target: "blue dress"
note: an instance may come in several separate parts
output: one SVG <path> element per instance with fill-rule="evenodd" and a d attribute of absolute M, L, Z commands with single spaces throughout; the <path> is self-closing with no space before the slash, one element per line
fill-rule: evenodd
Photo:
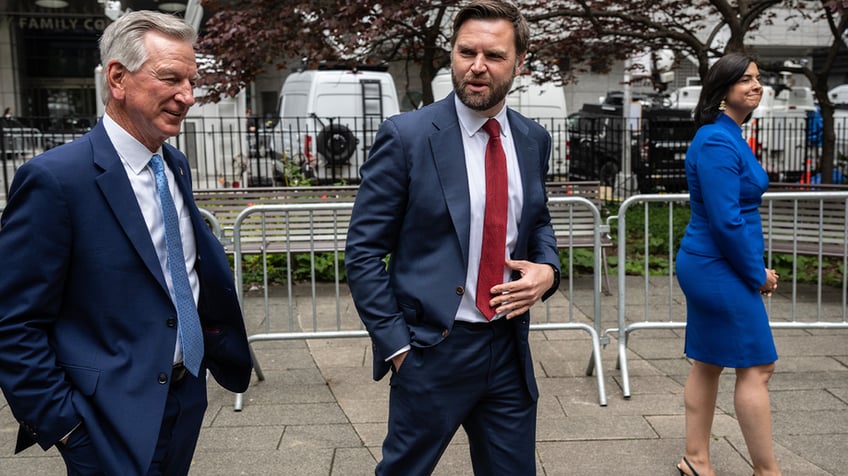
<path fill-rule="evenodd" d="M 766 364 L 778 360 L 766 310 L 758 288 L 766 282 L 762 225 L 759 210 L 762 195 L 768 187 L 768 177 L 741 135 L 741 128 L 728 116 L 720 113 L 715 122 L 699 128 L 687 152 L 685 164 L 690 197 L 691 216 L 677 256 L 676 269 L 678 281 L 686 298 L 687 318 L 685 352 L 689 358 L 714 365 L 736 368 Z"/>

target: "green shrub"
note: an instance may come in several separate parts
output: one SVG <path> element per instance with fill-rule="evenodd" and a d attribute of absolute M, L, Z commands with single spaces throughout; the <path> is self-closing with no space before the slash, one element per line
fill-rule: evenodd
<path fill-rule="evenodd" d="M 646 238 L 644 233 L 645 213 L 642 205 L 628 209 L 626 220 L 628 231 L 625 270 L 626 275 L 644 275 L 646 264 L 649 275 L 668 275 L 672 270 L 674 256 L 669 256 L 670 243 L 677 252 L 690 216 L 689 207 L 674 203 L 671 224 L 671 233 L 669 233 L 669 204 L 651 202 L 647 241 L 648 257 L 644 252 Z M 344 253 L 314 253 L 315 279 L 320 282 L 333 282 L 337 269 L 341 280 L 345 282 Z M 795 265 L 796 280 L 800 283 L 818 283 L 819 262 L 816 256 L 798 256 Z M 821 264 L 822 284 L 838 286 L 842 284 L 844 270 L 843 259 L 836 257 L 824 257 Z M 271 285 L 285 284 L 288 273 L 288 262 L 285 254 L 269 254 L 267 258 L 268 280 Z M 592 249 L 575 248 L 571 257 L 571 271 L 577 276 L 592 275 L 594 260 Z M 309 253 L 296 253 L 291 255 L 293 282 L 311 281 L 313 264 Z M 245 285 L 262 284 L 263 269 L 261 255 L 249 255 L 244 257 L 242 266 Z M 793 256 L 786 254 L 772 254 L 772 265 L 781 277 L 781 281 L 788 282 L 793 274 Z M 560 249 L 559 254 L 563 278 L 569 276 L 569 249 Z M 617 274 L 618 262 L 617 252 L 608 249 L 608 263 L 611 274 Z M 614 219 L 611 223 L 611 236 L 616 247 L 618 238 L 618 221 Z"/>
<path fill-rule="evenodd" d="M 671 205 L 664 203 L 649 203 L 647 237 L 645 231 L 645 206 L 635 206 L 628 209 L 625 218 L 627 229 L 627 248 L 625 254 L 628 260 L 624 265 L 625 273 L 629 275 L 644 275 L 646 258 L 648 275 L 667 275 L 670 271 L 671 264 L 669 253 L 669 249 L 677 250 L 690 217 L 690 212 L 688 206 L 683 206 L 677 203 Z M 616 248 L 618 245 L 618 227 L 621 220 L 612 220 L 611 225 L 611 235 Z M 617 255 L 607 258 L 611 273 L 617 273 L 618 260 Z M 670 219 L 670 206 L 673 213 Z M 646 248 L 648 256 L 644 256 Z"/>
<path fill-rule="evenodd" d="M 571 260 L 571 268 L 575 276 L 591 274 L 594 266 L 594 255 L 592 250 L 584 248 L 574 248 Z M 565 277 L 569 276 L 569 249 L 559 249 L 559 255 L 561 270 L 561 276 Z"/>
<path fill-rule="evenodd" d="M 288 274 L 288 262 L 292 265 L 292 279 L 295 283 L 312 280 L 313 261 L 309 253 L 292 253 L 289 261 L 285 253 L 267 254 L 266 262 L 269 285 L 285 284 Z M 341 281 L 346 280 L 346 273 L 344 267 L 344 253 L 323 252 L 314 254 L 314 268 L 316 282 L 334 282 L 337 268 Z M 253 284 L 261 284 L 263 280 L 263 264 L 261 255 L 247 255 L 243 257 L 242 265 L 243 281 L 247 287 Z M 232 264 L 232 257 L 229 258 Z"/>

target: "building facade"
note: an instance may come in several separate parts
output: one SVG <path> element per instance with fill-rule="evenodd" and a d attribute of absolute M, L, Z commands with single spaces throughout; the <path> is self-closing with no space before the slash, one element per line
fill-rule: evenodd
<path fill-rule="evenodd" d="M 99 63 L 98 41 L 104 29 L 122 10 L 159 9 L 169 11 L 185 10 L 185 3 L 155 2 L 151 0 L 126 2 L 103 0 L 0 0 L 0 106 L 11 109 L 13 115 L 28 119 L 29 124 L 42 130 L 59 130 L 71 128 L 85 128 L 97 115 L 98 99 L 95 84 L 95 69 Z"/>

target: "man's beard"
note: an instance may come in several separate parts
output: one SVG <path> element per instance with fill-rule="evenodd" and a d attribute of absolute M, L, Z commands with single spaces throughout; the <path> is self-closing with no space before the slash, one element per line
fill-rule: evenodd
<path fill-rule="evenodd" d="M 451 70 L 451 77 L 455 93 L 462 103 L 471 109 L 477 111 L 485 111 L 495 106 L 504 99 L 511 89 L 514 77 L 510 77 L 509 81 L 493 84 L 488 94 L 484 94 L 469 93 L 462 87 L 464 79 L 457 78 L 455 73 Z"/>

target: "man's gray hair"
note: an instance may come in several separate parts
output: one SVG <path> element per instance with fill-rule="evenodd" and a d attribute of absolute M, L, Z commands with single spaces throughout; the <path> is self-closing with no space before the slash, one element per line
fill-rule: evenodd
<path fill-rule="evenodd" d="M 147 32 L 153 31 L 179 41 L 184 41 L 193 45 L 197 38 L 197 34 L 192 27 L 179 17 L 169 14 L 152 11 L 133 11 L 123 15 L 105 29 L 99 41 L 101 57 L 102 75 L 99 79 L 102 85 L 101 98 L 104 104 L 109 100 L 111 93 L 106 82 L 106 69 L 109 62 L 114 60 L 120 63 L 131 72 L 135 72 L 147 61 L 148 57 L 143 38 Z"/>

